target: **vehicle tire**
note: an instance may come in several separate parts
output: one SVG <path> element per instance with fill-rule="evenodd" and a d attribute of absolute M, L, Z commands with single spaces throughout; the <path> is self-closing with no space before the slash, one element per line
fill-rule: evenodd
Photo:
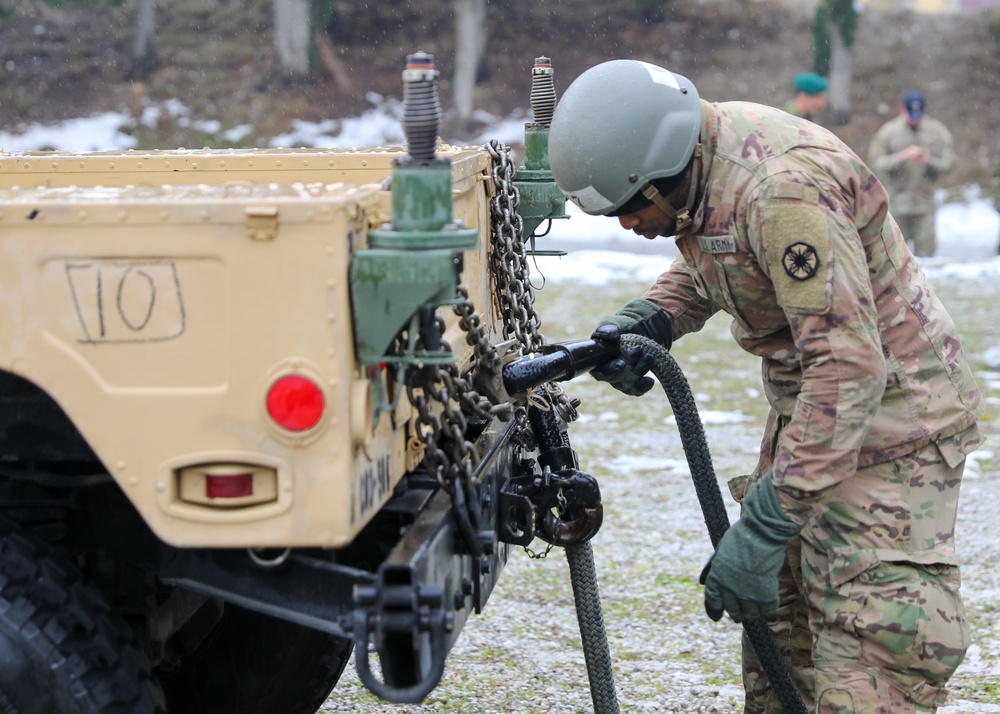
<path fill-rule="evenodd" d="M 9 522 L 0 520 L 0 714 L 166 714 L 163 694 L 150 671 L 148 659 L 133 642 L 133 631 L 110 607 L 97 589 L 83 582 L 81 573 L 67 558 L 43 542 L 21 532 Z"/>
<path fill-rule="evenodd" d="M 350 640 L 258 613 L 227 603 L 221 619 L 207 640 L 175 669 L 159 673 L 170 714 L 314 714 L 327 698 L 339 679 L 349 659 L 354 643 Z"/>

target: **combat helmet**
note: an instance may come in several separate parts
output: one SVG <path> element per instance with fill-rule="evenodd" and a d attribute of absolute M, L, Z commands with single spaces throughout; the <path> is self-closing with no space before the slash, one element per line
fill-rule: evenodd
<path fill-rule="evenodd" d="M 690 80 L 658 66 L 637 60 L 612 60 L 592 67 L 579 76 L 564 93 L 555 110 L 549 131 L 548 152 L 550 167 L 557 186 L 572 201 L 590 215 L 612 215 L 641 190 L 660 206 L 649 183 L 658 178 L 677 176 L 686 168 L 697 146 L 701 125 L 701 112 L 698 91 Z"/>

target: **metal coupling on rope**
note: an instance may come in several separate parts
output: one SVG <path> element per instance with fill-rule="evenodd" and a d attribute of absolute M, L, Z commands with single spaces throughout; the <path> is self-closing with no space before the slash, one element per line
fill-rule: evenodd
<path fill-rule="evenodd" d="M 532 389 L 550 381 L 567 381 L 605 363 L 619 354 L 619 343 L 586 339 L 542 346 L 539 351 L 520 358 L 503 367 L 502 372 L 504 386 L 508 394 L 515 394 Z"/>

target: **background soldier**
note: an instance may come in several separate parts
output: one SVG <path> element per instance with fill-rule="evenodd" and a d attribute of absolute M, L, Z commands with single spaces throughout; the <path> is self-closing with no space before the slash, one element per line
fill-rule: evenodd
<path fill-rule="evenodd" d="M 783 110 L 793 115 L 813 121 L 817 121 L 826 106 L 826 94 L 829 80 L 815 73 L 801 73 L 796 76 L 794 82 L 794 97 L 783 105 Z"/>
<path fill-rule="evenodd" d="M 955 159 L 952 136 L 943 123 L 925 114 L 926 99 L 920 91 L 910 91 L 904 95 L 899 115 L 885 123 L 875 134 L 869 148 L 869 163 L 888 188 L 892 213 L 900 225 L 904 236 L 913 242 L 913 253 L 918 256 L 933 256 L 936 249 L 935 206 L 934 192 L 938 182 L 951 168 Z"/>
<path fill-rule="evenodd" d="M 741 347 L 762 359 L 764 388 L 771 407 L 757 468 L 751 476 L 734 479 L 729 488 L 742 504 L 742 516 L 726 533 L 703 574 L 706 612 L 715 621 L 726 611 L 735 620 L 775 618 L 772 629 L 811 712 L 932 711 L 946 699 L 945 686 L 969 647 L 969 632 L 961 599 L 954 535 L 957 501 L 966 455 L 978 446 L 981 398 L 951 321 L 890 216 L 885 188 L 853 151 L 826 129 L 773 108 L 745 102 L 705 103 L 689 79 L 645 62 L 618 60 L 594 66 L 574 81 L 557 104 L 549 134 L 550 168 L 561 191 L 588 214 L 617 216 L 621 225 L 648 239 L 673 235 L 680 256 L 646 293 L 601 321 L 593 337 L 613 341 L 625 332 L 646 335 L 663 346 L 701 328 L 720 309 L 732 317 L 731 331 Z M 646 372 L 650 357 L 635 347 L 592 373 L 629 395 L 642 395 L 654 384 Z M 781 709 L 752 650 L 745 642 L 743 662 L 747 712 L 772 712 Z"/>

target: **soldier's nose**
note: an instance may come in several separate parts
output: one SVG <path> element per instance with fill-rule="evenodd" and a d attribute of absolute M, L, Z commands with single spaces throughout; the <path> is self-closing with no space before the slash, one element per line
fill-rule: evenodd
<path fill-rule="evenodd" d="M 638 226 L 641 221 L 635 214 L 627 214 L 625 215 L 619 216 L 619 222 L 622 227 L 627 230 L 631 230 Z"/>

